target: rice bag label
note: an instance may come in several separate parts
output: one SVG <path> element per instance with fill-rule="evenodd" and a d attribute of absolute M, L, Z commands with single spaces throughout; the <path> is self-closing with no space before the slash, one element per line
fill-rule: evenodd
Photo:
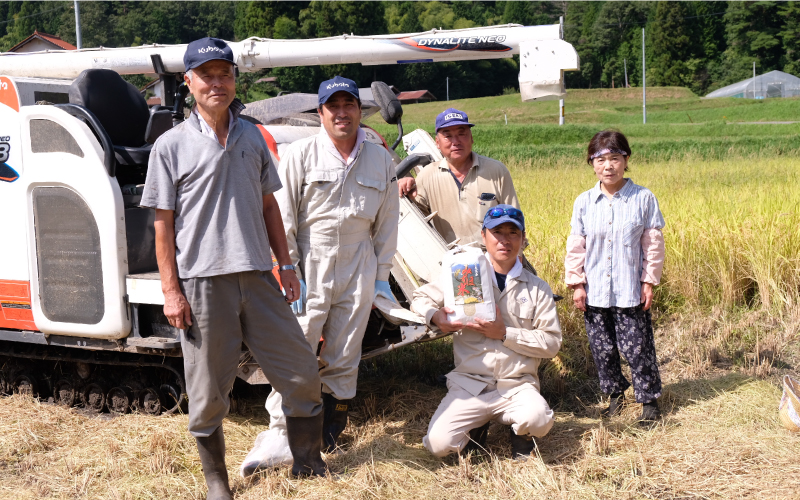
<path fill-rule="evenodd" d="M 454 264 L 451 267 L 452 282 L 454 292 L 455 304 L 460 305 L 475 304 L 484 302 L 479 269 L 477 264 L 472 265 Z"/>

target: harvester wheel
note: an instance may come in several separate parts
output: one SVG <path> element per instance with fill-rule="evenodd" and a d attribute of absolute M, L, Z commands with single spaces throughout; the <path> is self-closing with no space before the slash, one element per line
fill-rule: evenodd
<path fill-rule="evenodd" d="M 54 400 L 57 404 L 69 407 L 73 406 L 76 401 L 76 392 L 74 384 L 69 379 L 61 378 L 53 385 L 53 392 Z"/>
<path fill-rule="evenodd" d="M 140 392 L 139 399 L 139 410 L 148 415 L 156 416 L 160 414 L 164 408 L 164 399 L 159 390 L 153 387 L 147 387 Z"/>
<path fill-rule="evenodd" d="M 178 407 L 181 403 L 181 393 L 180 389 L 172 384 L 162 384 L 160 387 L 160 391 L 163 397 L 164 407 L 164 411 L 168 413 L 173 413 L 182 409 Z"/>
<path fill-rule="evenodd" d="M 98 413 L 102 412 L 106 403 L 106 392 L 102 386 L 99 383 L 93 382 L 85 386 L 82 394 L 82 398 L 85 408 L 91 411 Z"/>
<path fill-rule="evenodd" d="M 131 405 L 133 401 L 133 395 L 129 388 L 116 386 L 110 389 L 107 395 L 106 400 L 109 411 L 116 414 L 125 414 L 131 409 Z"/>
<path fill-rule="evenodd" d="M 24 373 L 17 376 L 13 383 L 14 393 L 26 395 L 33 397 L 38 397 L 38 388 L 36 380 L 31 374 Z"/>

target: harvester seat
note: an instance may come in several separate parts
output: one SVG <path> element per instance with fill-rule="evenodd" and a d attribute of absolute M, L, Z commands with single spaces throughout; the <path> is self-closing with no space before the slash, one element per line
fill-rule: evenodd
<path fill-rule="evenodd" d="M 95 115 L 107 133 L 113 145 L 118 164 L 127 165 L 138 165 L 147 164 L 152 144 L 160 134 L 171 128 L 171 112 L 167 121 L 167 112 L 162 110 L 151 113 L 146 101 L 136 87 L 126 81 L 115 71 L 107 69 L 89 69 L 82 72 L 71 84 L 69 92 L 70 103 L 83 106 Z"/>

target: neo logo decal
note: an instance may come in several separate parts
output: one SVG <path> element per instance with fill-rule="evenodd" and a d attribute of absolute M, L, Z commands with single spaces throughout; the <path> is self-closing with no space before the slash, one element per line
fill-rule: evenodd
<path fill-rule="evenodd" d="M 5 163 L 9 159 L 10 153 L 10 144 L 7 142 L 0 142 L 0 181 L 9 182 L 13 182 L 19 178 L 19 174 L 15 170 Z M 8 141 L 10 137 L 0 137 L 0 141 Z"/>
<path fill-rule="evenodd" d="M 463 51 L 492 52 L 507 52 L 512 48 L 502 43 L 506 41 L 506 35 L 492 35 L 490 36 L 450 37 L 433 37 L 429 36 L 425 37 L 403 38 L 398 42 L 421 50 L 438 52 Z"/>

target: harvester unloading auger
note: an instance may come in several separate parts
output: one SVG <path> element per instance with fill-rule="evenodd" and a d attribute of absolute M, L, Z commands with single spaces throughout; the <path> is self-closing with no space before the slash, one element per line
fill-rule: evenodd
<path fill-rule="evenodd" d="M 185 401 L 179 332 L 166 322 L 154 248 L 153 211 L 139 206 L 150 150 L 156 138 L 184 118 L 185 90 L 181 86 L 185 45 L 147 45 L 142 47 L 0 54 L 0 213 L 4 213 L 0 262 L 0 392 L 30 392 L 66 405 L 81 404 L 92 410 L 122 413 L 136 409 L 153 414 L 178 411 Z M 523 100 L 556 98 L 565 94 L 563 72 L 578 69 L 579 59 L 573 47 L 562 39 L 561 26 L 503 26 L 368 37 L 347 35 L 316 40 L 272 40 L 253 38 L 231 44 L 240 72 L 276 67 L 359 63 L 368 65 L 506 58 L 520 54 L 520 88 Z M 451 242 L 445 242 L 410 201 L 402 199 L 398 248 L 392 272 L 393 284 L 402 305 L 415 288 L 438 277 L 443 253 Z M 320 124 L 314 113 L 315 99 L 298 93 L 249 104 L 244 114 L 259 127 L 276 161 L 290 142 L 317 133 Z M 364 341 L 363 357 L 374 356 L 407 344 L 439 338 L 414 312 L 379 301 Z M 398 164 L 398 176 L 440 156 L 427 133 L 419 129 L 402 138 L 408 157 Z M 385 84 L 372 84 L 373 99 L 363 99 L 365 114 L 380 111 L 387 122 L 396 123 L 402 137 L 401 107 Z M 149 108 L 143 96 L 119 74 L 158 74 L 156 92 L 163 104 Z M 244 349 L 238 376 L 250 384 L 269 383 Z M 379 134 L 365 126 L 369 140 L 391 149 Z"/>

